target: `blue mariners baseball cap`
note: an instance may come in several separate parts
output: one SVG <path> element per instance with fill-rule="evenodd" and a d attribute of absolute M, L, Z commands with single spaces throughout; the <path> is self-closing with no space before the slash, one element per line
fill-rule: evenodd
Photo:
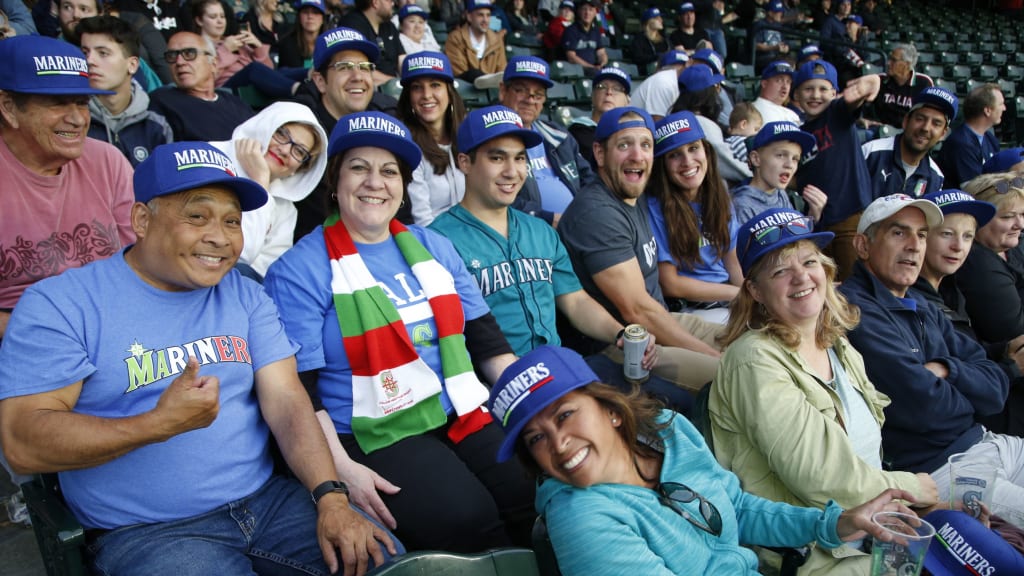
<path fill-rule="evenodd" d="M 1011 170 L 1014 165 L 1024 161 L 1024 148 L 1017 147 L 1000 151 L 987 160 L 984 164 L 982 172 L 984 174 L 1007 172 Z"/>
<path fill-rule="evenodd" d="M 861 16 L 857 15 L 849 15 L 844 21 L 844 23 L 853 22 L 859 25 L 863 25 L 863 20 Z"/>
<path fill-rule="evenodd" d="M 502 427 L 505 437 L 497 453 L 497 461 L 502 462 L 512 458 L 521 432 L 528 422 L 553 402 L 572 391 L 600 380 L 579 354 L 566 348 L 542 345 L 524 355 L 505 369 L 492 389 L 487 406 L 493 419 Z"/>
<path fill-rule="evenodd" d="M 661 11 L 656 7 L 648 7 L 643 13 L 641 19 L 641 23 L 645 23 L 649 20 L 658 17 L 662 16 Z"/>
<path fill-rule="evenodd" d="M 493 4 L 492 0 L 466 0 L 464 6 L 465 4 L 465 11 L 468 13 L 481 9 L 493 9 Z"/>
<path fill-rule="evenodd" d="M 755 136 L 750 149 L 756 150 L 778 141 L 786 141 L 798 144 L 801 148 L 802 154 L 806 154 L 815 148 L 816 140 L 813 135 L 800 129 L 796 124 L 786 121 L 778 121 L 766 123 Z"/>
<path fill-rule="evenodd" d="M 801 48 L 799 55 L 799 63 L 802 64 L 810 58 L 817 55 L 820 58 L 825 55 L 817 44 L 808 44 Z"/>
<path fill-rule="evenodd" d="M 795 70 L 793 66 L 789 61 L 781 60 L 769 63 L 764 69 L 762 73 L 761 79 L 766 80 L 781 75 L 788 75 L 792 79 L 795 74 Z"/>
<path fill-rule="evenodd" d="M 834 66 L 825 60 L 816 60 L 803 63 L 798 69 L 793 84 L 795 88 L 807 81 L 815 79 L 821 79 L 829 81 L 834 89 L 838 90 L 838 79 L 837 72 Z"/>
<path fill-rule="evenodd" d="M 782 0 L 774 0 L 768 4 L 767 12 L 771 12 L 780 13 L 785 11 L 785 7 Z"/>
<path fill-rule="evenodd" d="M 237 195 L 242 211 L 251 211 L 264 205 L 268 199 L 268 193 L 260 184 L 247 178 L 240 177 L 234 163 L 228 156 L 208 143 L 183 141 L 157 146 L 146 159 L 136 167 L 133 177 L 135 200 L 144 204 L 154 198 L 210 185 L 223 186 L 232 190 Z"/>
<path fill-rule="evenodd" d="M 663 54 L 659 60 L 659 67 L 664 67 L 672 65 L 684 65 L 689 62 L 690 57 L 684 50 L 670 50 Z"/>
<path fill-rule="evenodd" d="M 806 215 L 788 208 L 775 208 L 764 211 L 755 216 L 741 226 L 738 232 L 736 242 L 737 254 L 744 276 L 748 275 L 751 268 L 765 255 L 781 247 L 803 240 L 809 240 L 815 243 L 819 248 L 823 248 L 832 241 L 835 235 L 831 232 L 813 232 L 813 222 Z"/>
<path fill-rule="evenodd" d="M 678 77 L 678 83 L 681 91 L 692 92 L 698 92 L 717 85 L 721 83 L 724 79 L 723 75 L 714 73 L 710 67 L 703 64 L 694 64 L 681 71 Z"/>
<path fill-rule="evenodd" d="M 619 131 L 630 128 L 645 128 L 653 134 L 655 129 L 654 121 L 646 110 L 632 106 L 627 106 L 612 109 L 606 112 L 601 116 L 595 131 L 594 142 L 603 142 Z M 622 120 L 622 116 L 631 113 L 639 115 L 642 119 L 630 119 Z"/>
<path fill-rule="evenodd" d="M 353 148 L 368 146 L 389 150 L 415 170 L 422 158 L 422 152 L 412 139 L 408 128 L 399 120 L 382 112 L 368 111 L 346 115 L 339 119 L 330 135 L 328 149 L 329 158 Z"/>
<path fill-rule="evenodd" d="M 36 35 L 15 36 L 0 43 L 0 89 L 28 94 L 69 95 L 107 95 L 115 92 L 91 88 L 89 82 L 89 67 L 81 50 L 68 42 Z"/>
<path fill-rule="evenodd" d="M 379 58 L 380 50 L 376 43 L 369 41 L 362 33 L 350 28 L 340 27 L 328 31 L 320 35 L 317 39 L 314 47 L 313 60 L 313 69 L 318 69 L 329 62 L 333 55 L 341 51 L 352 50 L 362 52 L 370 61 L 375 63 Z"/>
<path fill-rule="evenodd" d="M 694 12 L 695 10 L 694 4 L 691 2 L 686 2 L 681 4 L 678 10 L 680 14 L 690 12 Z"/>
<path fill-rule="evenodd" d="M 924 195 L 922 198 L 932 201 L 940 208 L 944 216 L 953 213 L 963 213 L 971 215 L 976 219 L 978 229 L 989 222 L 995 215 L 997 210 L 994 204 L 977 200 L 972 196 L 960 190 L 954 189 L 946 189 Z"/>
<path fill-rule="evenodd" d="M 308 7 L 314 8 L 326 15 L 326 8 L 324 0 L 299 0 L 295 5 L 295 10 L 298 11 Z"/>
<path fill-rule="evenodd" d="M 927 106 L 937 109 L 945 115 L 948 123 L 955 119 L 958 111 L 958 99 L 955 94 L 944 88 L 937 86 L 930 86 L 920 91 L 912 100 L 912 105 L 908 114 L 921 107 Z"/>
<path fill-rule="evenodd" d="M 724 59 L 721 54 L 710 48 L 706 48 L 697 51 L 692 55 L 691 59 L 701 61 L 709 66 L 715 74 L 722 75 L 724 68 Z"/>
<path fill-rule="evenodd" d="M 422 51 L 407 55 L 402 63 L 400 79 L 403 83 L 414 78 L 425 77 L 440 78 L 452 83 L 454 79 L 449 59 L 443 52 Z"/>
<path fill-rule="evenodd" d="M 410 16 L 420 16 L 425 20 L 429 18 L 429 13 L 417 4 L 409 4 L 401 8 L 398 13 L 398 17 L 400 23 Z"/>
<path fill-rule="evenodd" d="M 528 149 L 543 143 L 541 134 L 525 128 L 521 117 L 514 111 L 504 106 L 497 105 L 470 111 L 459 127 L 457 134 L 457 152 L 467 154 L 479 146 L 492 139 L 504 136 L 511 136 L 520 138 Z"/>
<path fill-rule="evenodd" d="M 592 86 L 595 86 L 603 80 L 608 79 L 614 80 L 622 84 L 625 88 L 628 95 L 631 91 L 631 80 L 629 74 L 625 71 L 619 68 L 611 66 L 607 66 L 600 69 L 594 77 Z"/>
<path fill-rule="evenodd" d="M 548 88 L 552 87 L 554 83 L 550 78 L 550 71 L 548 63 L 544 60 L 538 57 L 532 56 L 516 56 L 509 59 L 503 75 L 503 82 L 507 83 L 512 80 L 517 79 L 525 79 L 539 81 Z"/>
<path fill-rule="evenodd" d="M 925 556 L 924 565 L 933 576 L 975 576 L 979 574 L 990 576 L 1024 575 L 1024 556 L 997 533 L 963 511 L 935 510 L 923 518 L 935 528 L 935 536 Z"/>
<path fill-rule="evenodd" d="M 654 157 L 659 157 L 668 152 L 682 146 L 705 138 L 705 134 L 697 119 L 695 114 L 689 111 L 681 111 L 665 117 L 656 124 L 654 132 L 655 146 Z"/>

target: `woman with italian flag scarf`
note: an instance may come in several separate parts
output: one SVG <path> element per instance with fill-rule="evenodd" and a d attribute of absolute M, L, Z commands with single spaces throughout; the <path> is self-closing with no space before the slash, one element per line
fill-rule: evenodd
<path fill-rule="evenodd" d="M 513 544 L 528 545 L 533 513 L 534 489 L 517 462 L 496 465 L 493 457 L 504 436 L 483 408 L 489 389 L 479 381 L 473 365 L 492 384 L 515 357 L 457 252 L 446 238 L 418 226 L 406 227 L 393 218 L 407 198 L 406 188 L 422 155 L 403 123 L 379 112 L 365 112 L 342 117 L 329 140 L 327 177 L 333 213 L 323 225 L 299 241 L 270 268 L 264 284 L 278 306 L 290 338 L 301 346 L 297 361 L 330 444 L 339 476 L 348 483 L 351 500 L 393 530 L 410 550 L 429 549 L 469 552 Z"/>

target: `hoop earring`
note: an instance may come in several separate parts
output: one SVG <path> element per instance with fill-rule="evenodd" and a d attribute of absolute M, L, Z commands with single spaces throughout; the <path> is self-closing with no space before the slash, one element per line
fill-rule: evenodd
<path fill-rule="evenodd" d="M 337 194 L 336 192 L 332 192 L 330 195 L 331 200 L 336 202 L 337 200 Z"/>

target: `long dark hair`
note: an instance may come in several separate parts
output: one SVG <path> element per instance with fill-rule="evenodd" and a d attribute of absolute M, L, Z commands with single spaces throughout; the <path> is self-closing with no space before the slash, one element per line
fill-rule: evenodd
<path fill-rule="evenodd" d="M 627 394 L 613 386 L 596 381 L 576 390 L 595 399 L 601 407 L 621 417 L 621 424 L 616 430 L 634 457 L 634 466 L 637 458 L 653 458 L 663 455 L 664 443 L 660 432 L 671 426 L 671 419 L 661 420 L 663 405 L 636 386 Z M 526 470 L 537 476 L 544 475 L 521 438 L 516 438 L 515 453 Z M 646 478 L 638 467 L 638 472 L 644 480 L 655 480 L 658 478 Z"/>
<path fill-rule="evenodd" d="M 655 160 L 648 192 L 659 201 L 664 216 L 670 253 L 677 262 L 677 269 L 684 272 L 695 268 L 701 263 L 700 252 L 701 243 L 704 238 L 715 248 L 718 258 L 722 259 L 729 252 L 731 240 L 729 225 L 732 209 L 730 196 L 719 173 L 717 155 L 712 145 L 702 138 L 701 143 L 706 154 L 707 170 L 703 181 L 697 191 L 696 201 L 700 203 L 700 216 L 696 214 L 683 192 L 670 179 L 666 166 L 668 153 Z"/>
<path fill-rule="evenodd" d="M 315 47 L 315 41 L 317 37 L 325 32 L 328 28 L 328 20 L 325 14 L 319 29 L 314 37 L 314 41 L 307 46 L 304 42 L 304 33 L 298 13 L 297 13 L 291 34 L 293 43 L 297 46 L 299 54 L 305 59 L 311 58 Z"/>
<path fill-rule="evenodd" d="M 411 132 L 413 140 L 422 150 L 424 160 L 431 164 L 436 175 L 444 174 L 450 164 L 449 153 L 442 149 L 429 130 L 414 113 L 411 102 L 411 81 L 404 85 L 398 101 L 397 107 L 399 118 L 404 122 Z M 452 81 L 440 78 L 445 83 L 449 101 L 444 118 L 444 129 L 449 139 L 452 150 L 457 150 L 457 132 L 466 115 L 465 106 Z"/>
<path fill-rule="evenodd" d="M 715 122 L 722 111 L 722 104 L 719 98 L 718 91 L 715 85 L 702 90 L 691 92 L 681 89 L 679 95 L 670 112 L 690 111 L 695 114 L 703 116 Z"/>

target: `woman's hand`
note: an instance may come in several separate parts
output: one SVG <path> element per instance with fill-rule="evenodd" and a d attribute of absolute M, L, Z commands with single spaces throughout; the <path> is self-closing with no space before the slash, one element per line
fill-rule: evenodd
<path fill-rule="evenodd" d="M 939 502 L 939 493 L 937 485 L 932 477 L 927 473 L 917 473 L 916 475 L 919 481 L 921 489 L 921 493 L 917 498 L 914 508 L 918 510 L 934 506 Z"/>
<path fill-rule="evenodd" d="M 242 38 L 242 34 L 227 36 L 223 38 L 223 43 L 225 47 L 230 52 L 237 52 L 244 46 L 244 42 Z"/>
<path fill-rule="evenodd" d="M 350 459 L 341 462 L 336 457 L 335 462 L 338 475 L 347 484 L 349 491 L 349 498 L 353 504 L 358 505 L 367 515 L 393 531 L 397 527 L 397 523 L 378 493 L 395 494 L 399 492 L 401 488 L 391 483 L 369 468 Z"/>
<path fill-rule="evenodd" d="M 270 168 L 265 157 L 265 153 L 261 144 L 255 140 L 248 138 L 242 138 L 234 142 L 236 158 L 239 164 L 250 178 L 260 184 L 265 188 L 268 188 L 270 184 Z"/>
<path fill-rule="evenodd" d="M 262 44 L 258 38 L 248 30 L 244 30 L 239 34 L 242 44 L 250 47 L 256 49 L 262 46 Z"/>
<path fill-rule="evenodd" d="M 836 528 L 838 534 L 843 541 L 854 541 L 870 536 L 877 537 L 885 542 L 891 540 L 892 536 L 880 526 L 872 521 L 872 517 L 875 513 L 885 511 L 902 512 L 906 514 L 915 515 L 912 511 L 899 500 L 916 501 L 912 494 L 901 489 L 889 488 L 873 499 L 852 509 L 844 511 L 839 517 Z"/>
<path fill-rule="evenodd" d="M 820 221 L 824 206 L 826 205 L 828 199 L 826 194 L 818 187 L 811 185 L 806 185 L 801 195 L 807 204 L 808 208 L 808 215 L 816 222 Z"/>

